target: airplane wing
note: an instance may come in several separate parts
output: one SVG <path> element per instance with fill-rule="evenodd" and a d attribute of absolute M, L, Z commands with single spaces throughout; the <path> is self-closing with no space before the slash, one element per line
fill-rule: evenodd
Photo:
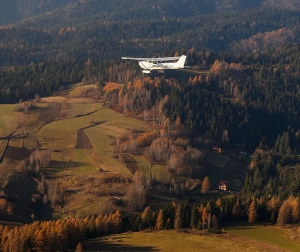
<path fill-rule="evenodd" d="M 174 57 L 168 57 L 152 58 L 142 58 L 126 57 L 122 57 L 121 59 L 135 60 L 140 61 L 147 61 L 151 62 L 158 61 L 169 61 L 176 60 L 180 59 L 181 56 L 178 56 Z"/>

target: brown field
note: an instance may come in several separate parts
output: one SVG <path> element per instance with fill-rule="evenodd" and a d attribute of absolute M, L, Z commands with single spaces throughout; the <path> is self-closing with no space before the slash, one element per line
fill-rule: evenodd
<path fill-rule="evenodd" d="M 0 171 L 1 175 L 0 180 L 0 188 L 2 188 L 5 184 L 5 182 L 11 172 L 17 170 L 19 166 L 20 161 L 26 159 L 30 156 L 31 152 L 31 151 L 25 148 L 19 147 L 15 147 L 9 146 L 6 150 L 4 155 L 4 159 L 0 165 Z"/>
<path fill-rule="evenodd" d="M 29 150 L 25 148 L 19 147 L 15 147 L 9 146 L 6 151 L 5 154 L 5 158 L 8 158 L 20 161 L 25 159 L 29 158 L 30 154 L 31 154 L 31 150 Z"/>
<path fill-rule="evenodd" d="M 45 109 L 40 113 L 37 120 L 42 122 L 47 123 L 54 121 L 58 116 L 61 110 L 62 106 L 62 104 L 60 103 L 49 103 Z"/>
<path fill-rule="evenodd" d="M 122 160 L 126 166 L 130 171 L 133 175 L 138 169 L 138 167 L 137 162 L 133 156 L 129 154 L 120 154 L 119 156 Z"/>
<path fill-rule="evenodd" d="M 79 129 L 77 132 L 77 136 L 76 143 L 74 148 L 77 149 L 93 149 L 93 146 L 88 136 L 84 131 L 83 129 Z"/>

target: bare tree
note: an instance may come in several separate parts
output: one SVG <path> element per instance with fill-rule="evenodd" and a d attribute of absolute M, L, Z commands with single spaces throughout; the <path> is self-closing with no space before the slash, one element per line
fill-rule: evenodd
<path fill-rule="evenodd" d="M 151 181 L 150 178 L 145 176 L 141 171 L 137 171 L 134 175 L 132 184 L 129 186 L 126 194 L 128 207 L 132 210 L 142 210 L 147 200 L 148 191 L 149 191 L 151 185 Z"/>

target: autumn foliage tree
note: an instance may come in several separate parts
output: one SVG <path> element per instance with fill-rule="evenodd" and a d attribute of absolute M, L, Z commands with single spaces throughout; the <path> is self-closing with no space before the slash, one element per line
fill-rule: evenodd
<path fill-rule="evenodd" d="M 257 219 L 257 208 L 256 210 L 257 206 L 256 201 L 257 200 L 253 199 L 248 209 L 248 222 L 251 223 L 255 223 Z"/>
<path fill-rule="evenodd" d="M 203 180 L 201 186 L 201 193 L 205 194 L 209 191 L 210 187 L 210 181 L 208 177 L 206 176 Z"/>

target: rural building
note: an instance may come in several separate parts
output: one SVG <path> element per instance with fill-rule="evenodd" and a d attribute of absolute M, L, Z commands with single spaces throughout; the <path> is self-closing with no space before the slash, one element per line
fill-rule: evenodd
<path fill-rule="evenodd" d="M 219 146 L 213 146 L 213 151 L 220 153 L 222 153 L 222 148 Z"/>
<path fill-rule="evenodd" d="M 227 182 L 222 180 L 219 184 L 219 189 L 225 191 L 228 189 L 228 183 Z"/>

